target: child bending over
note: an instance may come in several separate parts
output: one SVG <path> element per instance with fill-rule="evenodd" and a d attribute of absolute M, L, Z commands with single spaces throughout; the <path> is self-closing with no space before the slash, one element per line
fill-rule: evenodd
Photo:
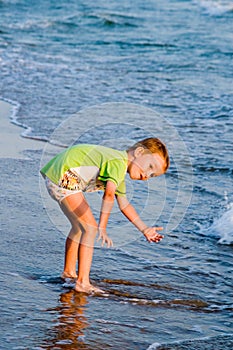
<path fill-rule="evenodd" d="M 121 151 L 99 145 L 81 144 L 72 146 L 57 155 L 46 164 L 41 170 L 50 196 L 58 202 L 63 212 L 71 223 L 71 229 L 66 240 L 65 251 L 64 269 L 61 278 L 72 278 L 76 279 L 75 291 L 90 293 L 103 292 L 91 284 L 89 276 L 91 267 L 95 239 L 98 231 L 103 247 L 104 243 L 109 247 L 114 246 L 106 230 L 108 221 L 114 202 L 115 197 L 121 211 L 143 234 L 149 242 L 159 242 L 163 237 L 159 232 L 163 227 L 148 227 L 141 219 L 126 197 L 125 177 L 127 172 L 131 179 L 144 181 L 165 173 L 169 166 L 169 156 L 165 145 L 157 138 L 148 138 L 138 142 L 125 151 Z M 99 224 L 96 222 L 89 205 L 84 196 L 83 192 L 90 192 L 104 190 L 99 220 Z M 78 271 L 76 274 L 76 264 L 78 260 Z"/>

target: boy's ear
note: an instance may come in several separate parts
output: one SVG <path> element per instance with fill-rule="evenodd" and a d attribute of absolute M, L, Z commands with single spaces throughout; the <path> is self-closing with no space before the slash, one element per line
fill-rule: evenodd
<path fill-rule="evenodd" d="M 145 153 L 145 149 L 142 147 L 141 146 L 137 147 L 134 151 L 134 157 L 136 158 L 144 154 Z"/>

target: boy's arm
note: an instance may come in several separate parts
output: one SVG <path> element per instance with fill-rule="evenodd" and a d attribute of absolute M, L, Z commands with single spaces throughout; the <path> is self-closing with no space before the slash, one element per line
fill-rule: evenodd
<path fill-rule="evenodd" d="M 143 222 L 134 208 L 129 202 L 127 198 L 123 196 L 117 196 L 117 201 L 120 209 L 122 213 L 126 216 L 129 221 L 133 223 L 138 230 L 141 231 L 149 242 L 158 242 L 164 237 L 157 232 L 158 231 L 164 229 L 161 227 L 149 227 Z"/>
<path fill-rule="evenodd" d="M 99 223 L 99 239 L 102 239 L 102 246 L 106 243 L 108 247 L 113 246 L 112 240 L 108 237 L 106 230 L 107 225 L 109 217 L 110 214 L 114 203 L 116 187 L 115 183 L 111 181 L 107 181 L 105 191 L 103 196 L 101 209 Z"/>

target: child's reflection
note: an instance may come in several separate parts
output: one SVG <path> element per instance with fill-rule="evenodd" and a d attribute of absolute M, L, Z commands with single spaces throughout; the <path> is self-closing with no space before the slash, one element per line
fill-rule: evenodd
<path fill-rule="evenodd" d="M 60 294 L 60 302 L 58 306 L 52 309 L 46 311 L 56 312 L 56 324 L 53 329 L 52 334 L 52 340 L 50 337 L 49 345 L 45 348 L 49 349 L 52 344 L 57 345 L 59 349 L 79 349 L 82 343 L 82 349 L 85 349 L 84 342 L 83 344 L 84 331 L 89 325 L 85 316 L 85 306 L 87 303 L 87 296 L 81 293 L 77 293 L 72 290 L 65 293 Z"/>

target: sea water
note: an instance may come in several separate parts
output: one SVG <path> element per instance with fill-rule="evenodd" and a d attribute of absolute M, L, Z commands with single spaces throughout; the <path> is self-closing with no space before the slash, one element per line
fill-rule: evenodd
<path fill-rule="evenodd" d="M 233 241 L 232 144 L 233 118 L 232 99 L 232 31 L 233 9 L 230 1 L 170 1 L 110 1 L 52 1 L 1 0 L 0 5 L 0 97 L 13 103 L 15 110 L 12 121 L 22 126 L 22 136 L 43 140 L 46 148 L 44 152 L 27 151 L 30 160 L 0 160 L 3 171 L 2 180 L 9 185 L 4 198 L 8 213 L 2 224 L 1 284 L 1 300 L 2 320 L 0 349 L 38 349 L 45 348 L 68 349 L 149 349 L 168 348 L 197 349 L 200 344 L 211 349 L 232 349 L 232 245 Z M 72 144 L 75 132 L 77 142 L 102 143 L 122 147 L 149 134 L 160 137 L 167 142 L 171 156 L 171 166 L 166 176 L 149 184 L 127 183 L 133 203 L 148 223 L 165 226 L 166 239 L 158 245 L 149 245 L 132 226 L 128 225 L 115 208 L 110 222 L 109 233 L 115 243 L 115 250 L 96 249 L 91 278 L 110 295 L 100 297 L 88 297 L 77 294 L 61 283 L 59 276 L 62 266 L 64 238 L 63 225 L 53 204 L 48 204 L 38 183 L 39 165 L 54 151 L 46 144 Z M 101 197 L 98 193 L 90 198 L 96 215 Z M 15 190 L 16 178 L 29 179 L 17 185 L 17 196 Z"/>

